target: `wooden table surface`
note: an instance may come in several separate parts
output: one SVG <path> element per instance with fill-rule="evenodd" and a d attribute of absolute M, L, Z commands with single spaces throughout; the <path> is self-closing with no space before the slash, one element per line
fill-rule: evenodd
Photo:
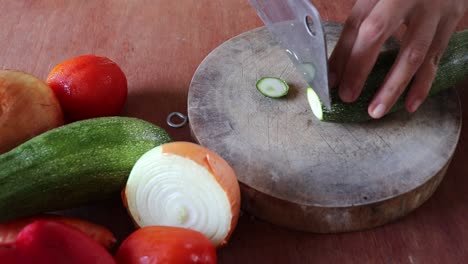
<path fill-rule="evenodd" d="M 238 34 L 263 25 L 246 0 L 102 0 L 98 1 L 58 0 L 0 0 L 1 11 L 0 22 L 0 68 L 19 69 L 33 74 L 44 79 L 55 64 L 74 56 L 92 53 L 110 57 L 122 67 L 128 78 L 130 92 L 124 114 L 141 118 L 162 126 L 177 140 L 191 140 L 188 127 L 180 129 L 169 128 L 165 123 L 166 116 L 173 111 L 186 113 L 188 88 L 194 71 L 206 55 L 221 43 Z M 430 200 L 410 215 L 396 222 L 372 230 L 343 234 L 321 235 L 291 231 L 259 221 L 247 215 L 243 215 L 229 245 L 219 251 L 219 263 L 468 263 L 468 165 L 465 161 L 468 154 L 468 128 L 464 127 L 454 159 L 442 184 Z M 354 0 L 315 0 L 323 18 L 332 21 L 344 21 L 353 4 Z M 459 88 L 463 107 L 464 122 L 468 121 L 468 93 Z M 458 28 L 468 28 L 468 16 L 464 17 Z M 125 225 L 129 219 L 112 219 Z M 458 88 L 468 86 L 467 81 Z M 106 223 L 112 228 L 116 223 Z"/>

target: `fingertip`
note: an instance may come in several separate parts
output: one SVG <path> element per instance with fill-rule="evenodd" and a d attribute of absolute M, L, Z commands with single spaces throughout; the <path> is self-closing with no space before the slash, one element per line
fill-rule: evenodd
<path fill-rule="evenodd" d="M 346 103 L 350 103 L 354 101 L 354 94 L 353 90 L 348 87 L 350 86 L 346 86 L 342 85 L 339 90 L 339 95 L 341 100 Z"/>
<path fill-rule="evenodd" d="M 412 105 L 408 102 L 405 103 L 405 108 L 408 113 L 413 113 L 411 106 Z"/>
<path fill-rule="evenodd" d="M 424 100 L 418 99 L 414 99 L 416 100 L 411 100 L 410 102 L 406 104 L 407 111 L 411 113 L 412 113 L 416 112 L 419 108 L 423 101 Z"/>
<path fill-rule="evenodd" d="M 387 108 L 384 104 L 380 103 L 377 104 L 369 106 L 368 111 L 368 113 L 372 118 L 377 119 L 378 119 L 384 116 L 387 110 Z"/>

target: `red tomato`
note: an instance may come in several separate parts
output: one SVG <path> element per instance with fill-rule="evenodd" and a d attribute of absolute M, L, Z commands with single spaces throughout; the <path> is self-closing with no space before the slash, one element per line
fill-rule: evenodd
<path fill-rule="evenodd" d="M 117 263 L 122 264 L 142 264 L 146 263 L 163 264 L 182 264 L 197 263 L 210 264 L 217 263 L 216 249 L 212 243 L 202 234 L 196 231 L 189 229 L 175 227 L 161 226 L 148 226 L 139 229 L 126 238 L 118 250 L 116 256 Z"/>
<path fill-rule="evenodd" d="M 108 58 L 91 55 L 85 55 L 70 59 L 59 64 L 52 69 L 47 79 L 47 84 L 52 88 L 60 103 L 68 122 L 91 118 L 107 116 L 114 116 L 119 115 L 125 103 L 127 95 L 127 80 L 125 75 L 118 65 Z"/>

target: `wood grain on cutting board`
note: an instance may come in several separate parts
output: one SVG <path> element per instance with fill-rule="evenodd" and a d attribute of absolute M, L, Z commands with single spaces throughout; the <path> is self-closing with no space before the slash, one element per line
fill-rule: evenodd
<path fill-rule="evenodd" d="M 0 68 L 18 68 L 44 78 L 53 65 L 72 56 L 91 52 L 108 56 L 120 64 L 129 78 L 130 95 L 125 114 L 140 117 L 164 126 L 175 139 L 190 140 L 189 128 L 171 129 L 165 125 L 165 116 L 174 110 L 186 113 L 186 98 L 191 78 L 199 64 L 208 53 L 229 38 L 262 25 L 246 0 L 145 0 L 110 0 L 88 1 L 44 0 L 0 0 L 1 8 L 0 23 Z M 464 263 L 468 257 L 468 228 L 466 224 L 468 217 L 468 179 L 466 175 L 468 171 L 468 128 L 462 127 L 460 143 L 444 180 L 432 199 L 412 214 L 396 223 L 368 231 L 338 235 L 316 235 L 286 230 L 243 216 L 229 246 L 220 251 L 220 263 Z M 326 20 L 343 21 L 355 1 L 351 0 L 313 0 Z M 128 224 L 124 210 L 116 205 L 105 204 L 93 211 L 100 217 L 89 215 L 88 217 L 109 226 L 122 228 Z M 464 122 L 468 121 L 468 104 L 462 103 Z M 466 16 L 458 28 L 468 28 L 468 16 Z M 461 91 L 461 102 L 468 101 L 468 93 Z M 468 87 L 467 83 L 458 87 Z"/>

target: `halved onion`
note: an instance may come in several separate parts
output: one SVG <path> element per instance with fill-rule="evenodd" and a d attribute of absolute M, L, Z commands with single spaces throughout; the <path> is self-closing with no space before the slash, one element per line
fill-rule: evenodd
<path fill-rule="evenodd" d="M 126 187 L 123 193 L 123 200 L 133 220 L 138 227 L 151 226 L 173 226 L 187 228 L 201 232 L 217 247 L 226 243 L 236 226 L 240 209 L 240 188 L 235 173 L 229 164 L 217 154 L 199 145 L 187 142 L 172 142 L 156 147 L 143 155 L 134 166 L 128 179 Z"/>

